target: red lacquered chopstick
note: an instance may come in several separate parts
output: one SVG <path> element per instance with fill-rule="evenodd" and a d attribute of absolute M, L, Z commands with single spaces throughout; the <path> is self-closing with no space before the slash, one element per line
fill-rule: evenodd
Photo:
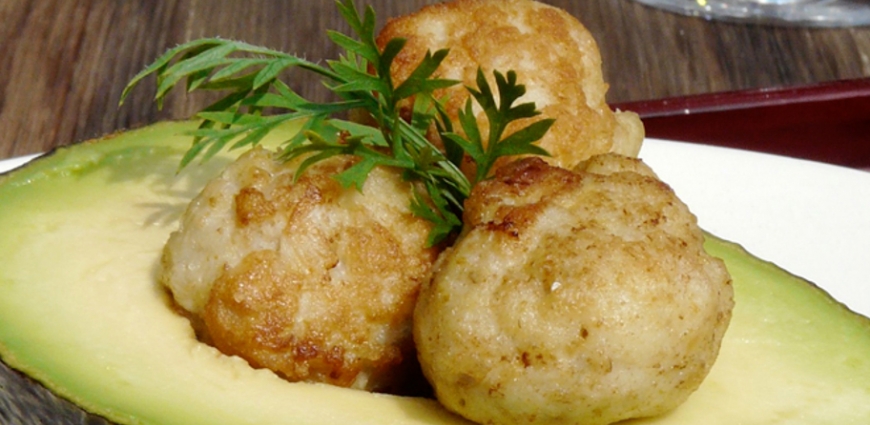
<path fill-rule="evenodd" d="M 784 155 L 858 168 L 870 168 L 870 79 L 840 81 L 807 86 L 729 92 L 616 104 L 615 108 L 637 112 L 643 120 L 648 137 L 702 143 Z"/>

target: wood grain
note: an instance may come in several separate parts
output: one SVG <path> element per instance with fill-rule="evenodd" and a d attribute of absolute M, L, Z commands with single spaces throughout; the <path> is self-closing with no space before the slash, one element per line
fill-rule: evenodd
<path fill-rule="evenodd" d="M 237 39 L 315 58 L 334 58 L 337 52 L 323 36 L 325 29 L 346 30 L 329 0 L 168 0 L 146 1 L 86 0 L 0 0 L 0 158 L 45 151 L 58 146 L 161 120 L 187 117 L 209 99 L 201 96 L 173 96 L 161 112 L 149 100 L 149 90 L 138 90 L 123 107 L 116 106 L 123 86 L 136 73 L 165 50 L 182 42 L 209 35 Z M 627 0 L 548 0 L 580 18 L 597 39 L 602 51 L 606 78 L 610 84 L 609 101 L 620 102 L 764 87 L 779 87 L 870 76 L 870 28 L 839 29 L 808 29 L 712 22 L 659 11 Z M 410 12 L 433 0 L 392 1 L 374 0 L 370 3 L 382 18 Z M 295 76 L 292 84 L 305 95 L 319 98 L 325 95 L 322 88 L 306 76 Z"/>
<path fill-rule="evenodd" d="M 50 391 L 25 375 L 11 369 L 0 361 L 0 424 L 7 425 L 112 425 L 109 421 L 101 417 L 88 413 L 72 403 L 55 395 Z"/>
<path fill-rule="evenodd" d="M 236 39 L 318 59 L 336 57 L 336 49 L 322 36 L 326 29 L 348 30 L 335 12 L 331 0 L 136 0 L 0 0 L 0 158 L 47 151 L 51 148 L 166 119 L 186 118 L 209 100 L 205 96 L 171 96 L 162 112 L 149 100 L 149 90 L 136 90 L 125 105 L 118 107 L 121 90 L 132 77 L 165 50 L 185 41 L 208 36 Z M 655 10 L 628 0 L 547 0 L 577 16 L 591 31 L 601 47 L 606 79 L 610 83 L 609 102 L 625 102 L 727 91 L 800 85 L 870 76 L 870 28 L 816 29 L 711 22 Z M 96 424 L 105 422 L 83 412 L 0 363 L 0 424 Z M 434 0 L 369 1 L 381 18 L 410 12 Z M 305 96 L 322 99 L 326 92 L 306 76 L 294 76 L 291 85 Z"/>

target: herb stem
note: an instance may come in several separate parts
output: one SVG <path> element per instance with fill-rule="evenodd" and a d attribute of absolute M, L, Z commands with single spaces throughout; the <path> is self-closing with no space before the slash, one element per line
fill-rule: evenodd
<path fill-rule="evenodd" d="M 133 88 L 149 75 L 155 75 L 157 82 L 155 100 L 160 106 L 170 90 L 184 81 L 187 91 L 208 90 L 230 91 L 227 95 L 202 110 L 197 116 L 203 120 L 198 129 L 191 132 L 194 142 L 181 161 L 181 168 L 196 159 L 207 160 L 225 148 L 236 149 L 256 145 L 273 129 L 285 121 L 305 118 L 301 131 L 283 144 L 280 158 L 287 160 L 305 156 L 297 171 L 297 176 L 318 161 L 340 154 L 354 155 L 360 159 L 354 166 L 334 176 L 345 187 L 363 188 L 368 173 L 376 166 L 395 167 L 402 171 L 406 179 L 421 183 L 423 189 L 416 189 L 410 208 L 415 214 L 434 223 L 428 242 L 435 245 L 459 231 L 464 200 L 470 195 L 473 185 L 486 177 L 499 157 L 526 154 L 546 155 L 546 151 L 532 144 L 543 136 L 553 120 L 540 120 L 507 137 L 503 134 L 512 121 L 538 115 L 533 104 L 513 105 L 525 92 L 525 87 L 516 83 L 516 74 L 494 72 L 500 102 L 479 69 L 476 88 L 468 88 L 473 98 L 484 109 L 490 129 L 487 143 L 483 143 L 470 100 L 458 116 L 464 135 L 456 132 L 446 113 L 443 101 L 435 98 L 435 91 L 457 85 L 457 81 L 437 77 L 436 72 L 449 51 L 445 49 L 427 53 L 405 81 L 396 86 L 390 71 L 395 59 L 406 45 L 403 39 L 390 39 L 382 49 L 375 43 L 375 12 L 368 6 L 361 16 L 352 0 L 337 0 L 338 10 L 352 28 L 354 36 L 329 31 L 328 37 L 345 51 L 341 57 L 323 66 L 289 54 L 241 42 L 212 38 L 195 40 L 169 50 L 132 79 L 121 95 L 121 105 Z M 306 100 L 278 78 L 288 68 L 298 68 L 317 74 L 340 100 L 320 103 Z M 378 126 L 373 128 L 333 117 L 355 109 L 366 110 Z M 477 166 L 476 178 L 469 180 L 459 167 L 467 155 Z M 439 150 L 425 135 L 430 128 L 437 128 L 446 151 Z M 262 114 L 266 107 L 287 111 L 269 117 Z M 411 102 L 411 120 L 402 118 Z"/>

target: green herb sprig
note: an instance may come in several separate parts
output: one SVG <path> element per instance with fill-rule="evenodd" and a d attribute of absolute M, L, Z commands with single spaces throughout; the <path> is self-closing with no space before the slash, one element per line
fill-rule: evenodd
<path fill-rule="evenodd" d="M 462 133 L 456 132 L 446 113 L 443 100 L 434 98 L 434 91 L 454 86 L 460 82 L 435 76 L 436 71 L 448 53 L 447 49 L 428 52 L 406 80 L 397 86 L 389 69 L 407 41 L 400 38 L 391 39 L 381 51 L 375 42 L 375 12 L 368 6 L 361 16 L 352 0 L 337 0 L 338 10 L 351 27 L 354 37 L 330 30 L 328 37 L 345 51 L 338 60 L 328 61 L 325 66 L 282 52 L 241 42 L 214 38 L 199 39 L 172 48 L 132 79 L 120 97 L 122 104 L 133 88 L 149 75 L 156 75 L 155 100 L 160 107 L 170 90 L 183 82 L 187 91 L 217 90 L 228 93 L 195 115 L 203 122 L 192 134 L 194 142 L 182 158 L 180 167 L 185 167 L 196 159 L 204 161 L 225 150 L 255 146 L 271 131 L 285 122 L 303 119 L 302 130 L 282 144 L 281 156 L 285 161 L 304 156 L 296 177 L 317 162 L 336 155 L 348 154 L 359 158 L 358 163 L 333 177 L 344 186 L 361 190 L 370 171 L 380 165 L 402 170 L 405 179 L 420 183 L 411 203 L 412 213 L 433 223 L 428 243 L 433 246 L 460 230 L 463 205 L 474 184 L 486 178 L 499 157 L 525 154 L 546 155 L 546 151 L 532 143 L 541 139 L 553 122 L 552 118 L 539 120 L 509 135 L 504 134 L 512 121 L 540 115 L 533 103 L 513 104 L 526 92 L 513 71 L 503 74 L 494 71 L 497 93 L 493 92 L 482 70 L 477 71 L 477 88 L 467 87 L 471 96 L 458 117 Z M 312 102 L 305 99 L 278 78 L 288 68 L 297 68 L 318 74 L 337 100 L 330 102 Z M 352 110 L 363 110 L 373 118 L 375 127 L 337 118 Z M 487 143 L 482 140 L 471 97 L 487 116 L 489 129 Z M 470 181 L 460 169 L 461 161 L 466 154 L 477 166 L 475 178 Z M 446 150 L 442 152 L 427 139 L 426 132 L 433 126 L 438 129 Z M 411 122 L 401 117 L 402 105 L 413 104 Z M 267 108 L 281 112 L 264 115 Z"/>

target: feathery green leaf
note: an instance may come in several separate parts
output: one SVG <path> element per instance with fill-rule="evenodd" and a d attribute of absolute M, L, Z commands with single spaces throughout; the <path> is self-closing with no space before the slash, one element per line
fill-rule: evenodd
<path fill-rule="evenodd" d="M 482 70 L 478 70 L 476 87 L 467 87 L 471 97 L 459 114 L 458 133 L 445 108 L 446 99 L 436 97 L 436 92 L 460 83 L 438 76 L 438 69 L 449 53 L 447 49 L 427 53 L 407 79 L 396 85 L 390 70 L 406 43 L 403 39 L 391 39 L 381 50 L 376 43 L 374 10 L 369 6 L 360 14 L 352 0 L 337 0 L 338 10 L 353 30 L 350 35 L 329 31 L 328 38 L 344 51 L 338 60 L 327 61 L 325 66 L 282 52 L 241 42 L 214 38 L 197 40 L 170 49 L 133 78 L 122 93 L 121 105 L 133 88 L 150 75 L 157 77 L 155 99 L 160 106 L 170 90 L 184 82 L 187 91 L 219 90 L 229 92 L 196 115 L 204 122 L 189 134 L 194 137 L 192 145 L 182 158 L 180 168 L 198 158 L 203 162 L 225 149 L 236 149 L 255 146 L 273 129 L 286 121 L 303 119 L 301 131 L 284 142 L 279 157 L 284 160 L 302 159 L 296 177 L 318 162 L 337 155 L 351 155 L 357 158 L 357 163 L 333 177 L 344 186 L 363 190 L 368 175 L 375 167 L 391 167 L 401 171 L 405 178 L 416 183 L 410 209 L 416 215 L 433 223 L 428 242 L 434 246 L 460 230 L 463 204 L 475 183 L 487 177 L 497 158 L 524 154 L 543 155 L 548 154 L 534 143 L 542 138 L 554 121 L 548 119 L 536 121 L 506 136 L 505 131 L 512 122 L 540 114 L 531 103 L 514 104 L 525 94 L 525 86 L 518 84 L 516 72 L 494 73 L 495 92 Z M 335 102 L 313 102 L 303 98 L 281 80 L 281 75 L 291 67 L 319 74 L 324 85 L 339 98 Z M 335 118 L 354 109 L 362 109 L 376 123 L 375 127 Z M 466 155 L 477 166 L 476 177 L 470 181 L 460 169 Z M 473 107 L 472 98 L 485 114 L 489 131 L 481 132 Z M 435 128 L 444 149 L 440 149 L 426 137 Z M 267 107 L 279 111 L 273 115 L 263 115 Z"/>

